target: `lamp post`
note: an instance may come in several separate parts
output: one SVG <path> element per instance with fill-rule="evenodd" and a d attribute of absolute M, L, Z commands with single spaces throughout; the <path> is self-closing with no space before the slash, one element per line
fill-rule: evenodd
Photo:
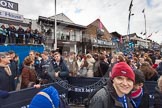
<path fill-rule="evenodd" d="M 54 31 L 54 35 L 52 35 L 53 42 L 52 45 L 52 49 L 53 47 L 55 51 L 57 48 L 57 33 L 56 35 L 57 28 L 57 24 L 56 11 L 56 0 L 54 0 L 54 14 L 55 12 L 54 17 L 54 28 L 53 26 Z"/>
<path fill-rule="evenodd" d="M 58 49 L 57 48 L 57 32 L 56 34 L 57 30 L 57 27 L 56 29 L 57 25 L 56 14 L 56 0 L 55 1 L 55 18 L 54 16 L 55 20 L 54 22 L 55 22 L 54 30 L 56 31 L 54 31 L 55 35 L 54 33 L 55 39 L 54 50 Z"/>

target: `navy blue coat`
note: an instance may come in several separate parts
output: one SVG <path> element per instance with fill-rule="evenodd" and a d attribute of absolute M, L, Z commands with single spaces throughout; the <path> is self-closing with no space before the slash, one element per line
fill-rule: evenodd
<path fill-rule="evenodd" d="M 69 74 L 69 70 L 65 62 L 61 56 L 61 59 L 59 65 L 57 65 L 56 61 L 53 59 L 50 64 L 48 71 L 49 76 L 54 80 L 55 79 L 54 76 L 54 72 L 60 71 L 59 76 L 60 78 L 65 79 L 67 78 Z"/>

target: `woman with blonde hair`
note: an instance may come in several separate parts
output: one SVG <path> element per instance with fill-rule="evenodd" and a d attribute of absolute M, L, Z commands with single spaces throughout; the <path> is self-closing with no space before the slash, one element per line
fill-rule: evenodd
<path fill-rule="evenodd" d="M 87 77 L 93 77 L 94 75 L 93 68 L 95 61 L 95 60 L 92 56 L 91 54 L 87 54 L 86 56 L 86 60 L 88 64 L 87 71 L 88 69 L 87 73 Z"/>
<path fill-rule="evenodd" d="M 117 61 L 120 62 L 125 62 L 125 60 L 124 56 L 120 55 L 117 56 Z"/>

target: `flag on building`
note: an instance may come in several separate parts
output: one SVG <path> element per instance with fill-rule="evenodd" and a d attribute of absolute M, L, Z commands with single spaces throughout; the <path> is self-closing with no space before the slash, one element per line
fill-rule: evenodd
<path fill-rule="evenodd" d="M 146 37 L 146 39 L 150 38 L 152 36 L 152 32 L 150 35 Z"/>
<path fill-rule="evenodd" d="M 100 20 L 101 19 L 98 19 L 99 21 L 99 29 L 103 29 L 103 26 L 101 21 Z"/>

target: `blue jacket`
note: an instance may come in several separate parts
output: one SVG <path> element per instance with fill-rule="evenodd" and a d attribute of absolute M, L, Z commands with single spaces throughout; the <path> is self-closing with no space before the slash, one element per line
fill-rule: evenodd
<path fill-rule="evenodd" d="M 53 59 L 50 64 L 48 71 L 49 76 L 54 80 L 55 79 L 54 76 L 54 72 L 56 72 L 60 71 L 59 76 L 60 78 L 65 79 L 67 78 L 69 74 L 69 70 L 65 62 L 61 56 L 61 59 L 59 65 L 57 65 L 56 61 Z"/>

